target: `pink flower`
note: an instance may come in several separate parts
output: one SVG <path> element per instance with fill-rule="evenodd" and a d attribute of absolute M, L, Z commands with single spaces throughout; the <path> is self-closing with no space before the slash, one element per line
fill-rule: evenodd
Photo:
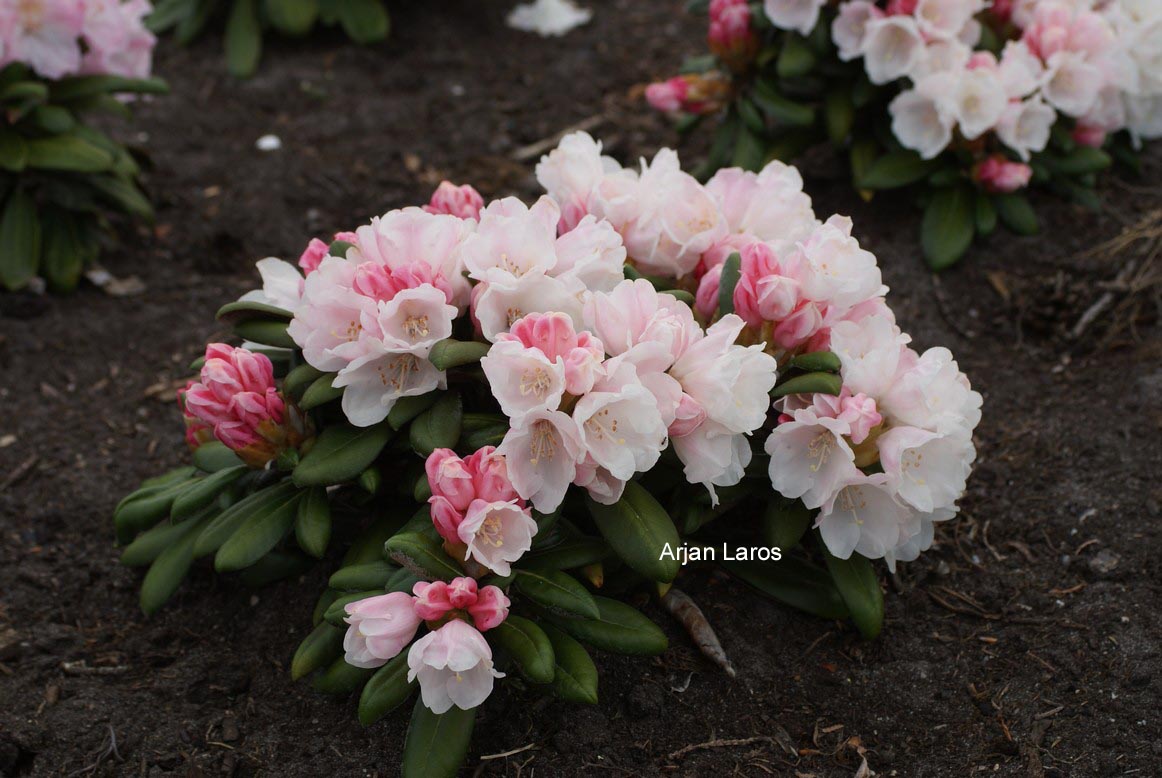
<path fill-rule="evenodd" d="M 425 621 L 438 621 L 454 608 L 449 598 L 448 584 L 442 580 L 433 582 L 418 582 L 412 587 L 415 598 L 413 602 L 415 613 L 419 618 Z"/>
<path fill-rule="evenodd" d="M 455 510 L 463 512 L 477 495 L 473 480 L 473 475 L 464 461 L 450 449 L 441 448 L 433 451 L 428 457 L 425 463 L 425 469 L 433 497 L 445 498 Z"/>
<path fill-rule="evenodd" d="M 516 561 L 531 548 L 531 541 L 538 528 L 529 511 L 518 499 L 502 502 L 489 502 L 477 498 L 469 507 L 462 522 L 457 526 L 458 540 L 466 546 L 465 560 L 470 558 L 498 575 L 506 576 L 511 573 L 511 563 Z"/>
<path fill-rule="evenodd" d="M 478 220 L 480 212 L 484 205 L 484 199 L 477 190 L 468 184 L 457 186 L 446 180 L 437 187 L 428 204 L 422 207 L 425 211 L 435 214 L 446 214 L 465 219 Z"/>
<path fill-rule="evenodd" d="M 452 620 L 414 643 L 408 654 L 409 682 L 419 679 L 423 704 L 436 714 L 446 713 L 453 705 L 465 710 L 477 707 L 491 694 L 495 678 L 505 677 L 494 669 L 491 649 L 479 631 L 461 620 Z"/>
<path fill-rule="evenodd" d="M 27 2 L 5 3 L 6 8 L 0 11 L 0 32 L 6 32 L 0 42 L 5 63 L 13 61 L 25 63 L 40 75 L 51 80 L 78 73 L 82 63 L 82 48 L 80 39 L 85 21 L 85 5 L 77 0 L 33 0 Z"/>
<path fill-rule="evenodd" d="M 657 110 L 668 112 L 680 111 L 696 114 L 713 114 L 720 110 L 729 97 L 731 88 L 730 82 L 723 74 L 712 71 L 704 74 L 686 74 L 673 77 L 663 82 L 656 82 L 647 86 L 645 96 L 648 103 Z"/>
<path fill-rule="evenodd" d="M 586 331 L 576 333 L 570 316 L 560 313 L 534 313 L 526 316 L 515 323 L 507 334 L 499 336 L 498 340 L 517 340 L 527 348 L 538 350 L 551 362 L 564 364 L 565 391 L 577 396 L 589 391 L 600 372 L 600 366 L 605 354 L 602 342 Z"/>
<path fill-rule="evenodd" d="M 499 626 L 507 617 L 511 603 L 502 590 L 495 586 L 489 585 L 480 589 L 475 603 L 470 604 L 467 608 L 473 619 L 478 630 L 482 632 Z"/>
<path fill-rule="evenodd" d="M 758 53 L 759 42 L 751 27 L 750 11 L 747 0 L 711 0 L 709 8 L 709 18 L 708 41 L 711 51 L 733 70 L 740 71 L 745 69 Z"/>
<path fill-rule="evenodd" d="M 317 238 L 313 238 L 309 243 L 300 256 L 298 264 L 305 274 L 309 274 L 316 271 L 323 259 L 328 255 L 330 245 Z"/>
<path fill-rule="evenodd" d="M 477 596 L 477 584 L 474 579 L 466 577 L 456 577 L 448 585 L 447 590 L 448 600 L 452 607 L 458 609 L 464 609 L 476 602 Z"/>
<path fill-rule="evenodd" d="M 517 499 L 518 496 L 508 476 L 506 460 L 493 446 L 486 446 L 476 451 L 464 460 L 466 466 L 472 477 L 475 497 L 490 502 L 502 502 Z"/>
<path fill-rule="evenodd" d="M 1010 193 L 1025 187 L 1029 183 L 1032 173 L 1032 168 L 1027 164 L 1011 161 L 1000 155 L 994 155 L 987 158 L 976 167 L 975 175 L 976 179 L 986 191 L 993 193 Z"/>
<path fill-rule="evenodd" d="M 215 437 L 234 451 L 251 466 L 260 467 L 275 458 L 285 449 L 298 446 L 304 436 L 303 424 L 292 406 L 288 406 L 275 387 L 272 364 L 266 356 L 220 343 L 208 345 L 199 381 L 190 383 L 179 395 L 179 402 L 187 419 L 187 439 L 200 440 L 209 427 Z"/>
<path fill-rule="evenodd" d="M 343 621 L 350 625 L 344 639 L 345 661 L 353 666 L 363 668 L 375 668 L 381 666 L 401 652 L 413 638 L 420 624 L 420 617 L 416 615 L 412 597 L 404 592 L 395 592 L 350 603 L 345 608 L 347 615 Z"/>

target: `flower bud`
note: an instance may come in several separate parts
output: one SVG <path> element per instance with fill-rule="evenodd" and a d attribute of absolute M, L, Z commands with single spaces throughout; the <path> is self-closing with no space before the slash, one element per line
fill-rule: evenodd
<path fill-rule="evenodd" d="M 650 84 L 647 88 L 645 94 L 647 100 L 654 109 L 666 112 L 680 111 L 695 114 L 713 114 L 721 110 L 731 95 L 731 83 L 722 73 L 713 72 L 700 74 L 687 74 L 674 77 L 666 81 Z"/>
<path fill-rule="evenodd" d="M 472 617 L 478 630 L 482 632 L 499 626 L 507 617 L 510 605 L 510 601 L 500 588 L 490 585 L 480 589 L 475 603 L 469 606 L 468 610 Z"/>
<path fill-rule="evenodd" d="M 1028 184 L 1032 174 L 1032 167 L 1023 163 L 1011 161 L 1000 155 L 992 155 L 977 165 L 974 171 L 974 177 L 988 193 L 1010 193 L 1023 188 Z"/>
<path fill-rule="evenodd" d="M 446 214 L 456 216 L 462 219 L 479 220 L 479 214 L 484 205 L 484 201 L 480 193 L 470 185 L 457 186 L 446 180 L 440 184 L 431 197 L 429 204 L 423 206 L 423 210 L 435 214 Z"/>
<path fill-rule="evenodd" d="M 711 0 L 709 8 L 709 18 L 708 41 L 711 51 L 733 71 L 738 72 L 746 70 L 758 54 L 759 48 L 759 39 L 752 29 L 749 6 L 746 0 Z"/>

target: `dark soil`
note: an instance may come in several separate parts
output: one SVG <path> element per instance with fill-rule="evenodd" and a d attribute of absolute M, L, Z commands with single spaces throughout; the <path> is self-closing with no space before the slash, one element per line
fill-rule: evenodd
<path fill-rule="evenodd" d="M 142 479 L 181 462 L 180 427 L 171 392 L 206 339 L 220 335 L 213 311 L 253 284 L 252 259 L 269 254 L 294 257 L 309 238 L 424 199 L 442 176 L 475 183 L 486 195 L 535 192 L 530 160 L 516 161 L 513 152 L 592 116 L 603 117 L 594 130 L 623 162 L 676 140 L 663 119 L 647 114 L 632 90 L 700 49 L 701 25 L 682 14 L 680 0 L 596 2 L 594 23 L 562 39 L 544 40 L 507 31 L 501 21 L 510 2 L 395 3 L 395 37 L 385 46 L 361 50 L 334 36 L 270 45 L 259 76 L 241 84 L 224 76 L 216 39 L 179 51 L 164 41 L 158 65 L 175 93 L 139 108 L 139 127 L 156 166 L 148 183 L 159 204 L 159 224 L 104 257 L 113 273 L 141 276 L 146 293 L 117 299 L 89 287 L 69 298 L 0 297 L 0 728 L 0 775 L 395 775 L 407 713 L 401 711 L 366 731 L 355 722 L 353 701 L 320 697 L 286 672 L 326 570 L 253 593 L 200 569 L 161 614 L 146 620 L 135 603 L 140 573 L 118 565 L 109 520 L 114 503 Z M 888 582 L 887 623 L 879 641 L 865 642 L 846 624 L 820 621 L 768 602 L 730 579 L 695 571 L 680 584 L 702 603 L 740 673 L 733 682 L 706 662 L 655 607 L 647 611 L 670 632 L 672 649 L 656 661 L 600 656 L 601 703 L 595 707 L 552 705 L 509 684 L 483 708 L 466 775 L 854 775 L 862 759 L 880 776 L 1150 776 L 1159 774 L 1162 568 L 1155 554 L 1162 541 L 1162 346 L 1151 324 L 1075 345 L 1060 337 L 1117 271 L 1116 261 L 1076 256 L 1159 207 L 1162 158 L 1154 152 L 1143 181 L 1107 183 L 1102 216 L 1044 197 L 1037 204 L 1046 225 L 1042 238 L 994 237 L 936 283 L 919 259 L 917 215 L 902 202 L 861 203 L 822 159 L 810 163 L 808 184 L 820 213 L 851 212 L 859 236 L 881 259 L 899 318 L 919 346 L 948 345 L 986 399 L 979 460 L 960 519 L 942 530 L 937 547 Z M 263 154 L 253 144 L 267 132 L 281 136 L 283 150 Z"/>

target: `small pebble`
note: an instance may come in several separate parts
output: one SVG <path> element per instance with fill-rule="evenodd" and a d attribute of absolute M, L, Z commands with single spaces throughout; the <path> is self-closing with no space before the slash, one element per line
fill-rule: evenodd
<path fill-rule="evenodd" d="M 282 146 L 282 141 L 277 135 L 269 134 L 259 138 L 256 143 L 256 147 L 259 151 L 270 152 L 279 150 Z"/>

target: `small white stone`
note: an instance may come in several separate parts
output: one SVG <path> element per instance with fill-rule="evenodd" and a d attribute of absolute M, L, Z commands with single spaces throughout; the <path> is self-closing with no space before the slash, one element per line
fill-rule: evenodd
<path fill-rule="evenodd" d="M 282 141 L 277 135 L 269 134 L 259 138 L 256 143 L 256 148 L 261 151 L 266 152 L 278 151 L 282 146 Z"/>

